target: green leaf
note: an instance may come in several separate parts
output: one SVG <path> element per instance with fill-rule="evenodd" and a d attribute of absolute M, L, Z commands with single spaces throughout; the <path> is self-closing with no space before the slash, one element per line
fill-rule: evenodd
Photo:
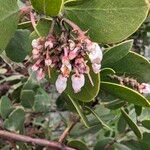
<path fill-rule="evenodd" d="M 127 124 L 122 114 L 119 118 L 118 122 L 117 127 L 119 133 L 124 133 L 126 129 L 127 125 Z"/>
<path fill-rule="evenodd" d="M 36 26 L 36 28 L 38 32 L 40 35 L 40 36 L 45 37 L 47 36 L 51 27 L 51 22 L 52 24 L 51 20 L 47 20 L 42 18 L 42 19 L 39 20 Z M 30 36 L 32 40 L 33 39 L 38 38 L 38 36 L 36 32 L 34 31 L 33 31 Z"/>
<path fill-rule="evenodd" d="M 133 40 L 130 40 L 126 41 L 114 46 L 114 47 L 108 49 L 104 54 L 102 62 L 102 67 L 107 67 L 112 66 L 112 64 L 118 61 L 128 54 L 131 49 L 133 44 Z"/>
<path fill-rule="evenodd" d="M 82 109 L 77 100 L 72 99 L 69 94 L 68 96 L 70 99 L 72 103 L 76 109 L 76 110 L 81 118 L 86 127 L 88 127 L 89 129 L 90 126 L 87 118 L 84 114 Z"/>
<path fill-rule="evenodd" d="M 12 104 L 10 100 L 7 96 L 3 96 L 0 101 L 0 114 L 3 119 L 6 119 L 13 110 Z"/>
<path fill-rule="evenodd" d="M 109 68 L 103 68 L 101 71 L 100 75 L 101 79 L 101 81 L 111 81 L 109 77 L 107 76 L 110 75 L 114 75 L 115 73 L 115 71 L 113 69 Z"/>
<path fill-rule="evenodd" d="M 74 148 L 78 150 L 89 150 L 85 143 L 83 141 L 79 140 L 72 140 L 70 141 L 66 144 L 70 147 Z"/>
<path fill-rule="evenodd" d="M 125 102 L 117 99 L 118 100 L 114 100 L 106 103 L 105 106 L 106 108 L 114 110 L 120 108 L 126 104 Z"/>
<path fill-rule="evenodd" d="M 143 138 L 143 136 L 140 130 L 137 125 L 133 122 L 129 115 L 122 109 L 121 110 L 122 116 L 123 116 L 129 126 L 138 138 L 141 139 Z"/>
<path fill-rule="evenodd" d="M 18 20 L 19 14 L 18 16 L 19 9 L 17 3 L 17 1 L 15 0 L 0 0 L 0 36 L 1 34 L 0 39 L 0 53 L 5 49 L 9 41 L 15 32 L 16 28 L 17 28 Z"/>
<path fill-rule="evenodd" d="M 150 120 L 143 120 L 142 123 L 142 125 L 146 128 L 150 130 Z"/>
<path fill-rule="evenodd" d="M 30 0 L 32 4 L 32 5 L 36 11 L 41 12 L 39 13 L 43 13 L 49 16 L 57 16 L 60 12 L 62 8 L 63 4 L 63 0 Z"/>
<path fill-rule="evenodd" d="M 102 121 L 102 120 L 95 111 L 90 108 L 86 106 L 84 107 L 89 111 L 96 117 L 100 124 L 100 126 L 102 126 L 106 128 L 107 129 L 111 130 L 111 128 Z"/>
<path fill-rule="evenodd" d="M 137 92 L 129 88 L 128 87 L 113 83 L 107 82 L 101 82 L 101 89 L 113 95 L 122 100 L 126 101 L 130 103 L 132 103 L 136 105 L 146 107 L 150 107 L 150 104 L 146 98 Z"/>
<path fill-rule="evenodd" d="M 114 150 L 132 150 L 130 148 L 125 145 L 118 143 L 116 143 L 112 146 L 116 149 Z"/>
<path fill-rule="evenodd" d="M 134 77 L 140 81 L 143 82 L 150 82 L 150 63 L 147 59 L 140 55 L 136 53 L 132 52 L 129 52 L 131 53 L 127 53 L 129 54 L 127 55 L 122 59 L 111 66 L 111 68 L 115 70 L 118 73 L 116 74 L 121 74 L 121 75 L 123 74 Z"/>
<path fill-rule="evenodd" d="M 25 120 L 25 113 L 23 109 L 21 108 L 17 108 L 9 115 L 8 120 L 7 118 L 4 122 L 4 127 L 9 130 L 12 131 L 21 131 L 23 129 L 23 125 Z"/>
<path fill-rule="evenodd" d="M 29 30 L 23 30 L 19 29 L 21 30 L 17 30 L 15 34 L 11 40 L 10 41 L 5 50 L 6 52 L 7 57 L 8 57 L 13 61 L 18 62 L 22 62 L 25 58 L 29 52 L 29 50 L 30 52 L 32 48 L 31 47 L 31 42 L 29 38 L 30 32 Z"/>
<path fill-rule="evenodd" d="M 22 90 L 20 98 L 21 100 L 21 105 L 24 107 L 28 108 L 32 108 L 34 103 L 34 100 L 35 92 L 31 90 Z"/>
<path fill-rule="evenodd" d="M 40 89 L 40 93 L 35 96 L 34 106 L 33 107 L 36 112 L 49 112 L 50 111 L 51 101 L 50 96 L 42 89 Z"/>
<path fill-rule="evenodd" d="M 144 0 L 128 0 L 124 1 L 116 0 L 87 0 L 82 3 L 77 5 L 66 6 L 66 13 L 67 17 L 73 21 L 81 27 L 85 31 L 89 30 L 90 37 L 95 41 L 101 43 L 112 43 L 121 41 L 129 36 L 137 30 L 146 18 L 149 10 L 148 2 Z"/>
<path fill-rule="evenodd" d="M 85 75 L 85 83 L 84 87 L 82 87 L 81 91 L 78 93 L 74 93 L 71 82 L 71 80 L 69 80 L 66 92 L 67 95 L 68 93 L 70 97 L 74 99 L 77 99 L 84 102 L 89 102 L 93 100 L 94 100 L 94 99 L 98 94 L 100 87 L 100 74 L 96 74 L 91 70 L 93 69 L 90 69 L 90 73 L 92 80 L 94 84 L 94 85 L 93 87 L 87 75 Z M 90 93 L 89 91 L 90 89 Z"/>
<path fill-rule="evenodd" d="M 135 111 L 137 116 L 140 116 L 142 112 L 142 107 L 140 106 L 135 105 L 134 108 L 135 106 Z"/>
<path fill-rule="evenodd" d="M 106 138 L 97 142 L 94 148 L 94 150 L 104 150 L 106 145 L 110 143 L 112 143 L 113 139 L 111 138 Z M 113 146 L 112 148 L 111 146 L 111 150 L 114 150 Z"/>

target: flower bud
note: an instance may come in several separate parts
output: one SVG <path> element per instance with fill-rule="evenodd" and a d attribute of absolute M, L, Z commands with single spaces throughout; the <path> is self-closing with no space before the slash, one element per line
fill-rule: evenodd
<path fill-rule="evenodd" d="M 32 46 L 35 50 L 39 45 L 39 43 L 38 39 L 34 39 L 32 42 Z"/>
<path fill-rule="evenodd" d="M 53 45 L 52 41 L 46 41 L 45 44 L 45 48 L 49 48 L 52 49 L 54 45 Z"/>
<path fill-rule="evenodd" d="M 60 94 L 66 89 L 67 85 L 67 78 L 60 74 L 57 79 L 55 85 L 57 90 Z"/>
<path fill-rule="evenodd" d="M 139 87 L 140 94 L 141 93 L 146 94 L 150 93 L 150 85 L 145 83 L 142 83 Z"/>
<path fill-rule="evenodd" d="M 79 75 L 74 74 L 74 76 L 73 74 L 71 79 L 72 81 L 72 86 L 74 90 L 74 93 L 76 93 L 80 92 L 82 87 L 84 86 L 85 82 L 85 78 L 83 74 L 79 74 Z"/>
<path fill-rule="evenodd" d="M 98 74 L 99 72 L 100 74 L 101 68 L 101 64 L 97 64 L 96 63 L 92 64 L 92 66 L 94 73 Z"/>
<path fill-rule="evenodd" d="M 95 63 L 100 64 L 102 60 L 103 54 L 102 55 L 102 50 L 101 49 L 97 43 L 94 43 L 95 47 L 89 54 L 89 57 L 92 63 Z"/>
<path fill-rule="evenodd" d="M 52 60 L 49 58 L 45 60 L 45 64 L 46 66 L 50 66 L 52 64 Z"/>
<path fill-rule="evenodd" d="M 40 69 L 37 73 L 37 79 L 38 81 L 42 80 L 45 76 L 45 74 L 42 68 L 40 68 Z"/>

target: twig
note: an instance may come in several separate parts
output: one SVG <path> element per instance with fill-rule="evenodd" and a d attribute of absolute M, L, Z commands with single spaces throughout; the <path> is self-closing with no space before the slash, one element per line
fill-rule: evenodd
<path fill-rule="evenodd" d="M 23 142 L 33 144 L 31 145 L 36 145 L 34 144 L 38 145 L 51 148 L 58 150 L 63 150 L 61 149 L 68 150 L 76 150 L 73 148 L 71 148 L 67 146 L 61 144 L 57 142 L 45 140 L 45 139 L 32 138 L 32 137 L 21 135 L 15 133 L 7 132 L 9 131 L 0 130 L 0 136 L 1 138 L 11 140 Z"/>
<path fill-rule="evenodd" d="M 73 28 L 73 31 L 77 32 L 77 34 L 78 34 L 80 38 L 84 39 L 87 38 L 85 35 L 86 32 L 82 31 L 80 27 L 75 24 L 75 23 L 70 20 L 66 18 L 64 18 L 61 20 L 65 22 Z"/>
<path fill-rule="evenodd" d="M 78 121 L 79 123 L 80 118 L 74 118 L 74 119 L 70 124 L 64 131 L 60 137 L 59 139 L 59 143 L 64 143 L 62 142 L 66 139 L 70 132 L 76 124 Z"/>

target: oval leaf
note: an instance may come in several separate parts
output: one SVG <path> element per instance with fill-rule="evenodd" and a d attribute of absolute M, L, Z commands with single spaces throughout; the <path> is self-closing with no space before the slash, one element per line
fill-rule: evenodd
<path fill-rule="evenodd" d="M 116 0 L 87 0 L 83 3 L 76 5 L 66 6 L 66 13 L 68 17 L 80 26 L 86 31 L 89 30 L 89 33 L 92 39 L 100 43 L 112 43 L 121 41 L 129 36 L 137 30 L 137 29 L 143 22 L 146 18 L 149 10 L 148 2 L 144 0 L 128 0 L 124 1 Z"/>
<path fill-rule="evenodd" d="M 127 41 L 126 41 L 117 45 L 116 45 L 113 47 L 108 49 L 104 54 L 102 62 L 102 67 L 108 67 L 112 65 L 114 63 L 118 61 L 128 54 L 131 49 L 133 44 L 133 40 L 129 40 Z"/>
<path fill-rule="evenodd" d="M 121 98 L 119 99 L 126 101 L 130 103 L 132 103 L 136 105 L 146 107 L 150 107 L 150 104 L 146 98 L 137 92 L 129 88 L 128 87 L 113 83 L 107 82 L 101 82 L 101 89 L 117 97 L 117 98 Z"/>
<path fill-rule="evenodd" d="M 122 59 L 114 64 L 113 63 L 110 67 L 114 69 L 117 73 L 117 74 L 121 74 L 121 75 L 123 74 L 128 75 L 134 77 L 140 81 L 143 82 L 150 82 L 150 63 L 147 59 L 140 55 L 134 52 L 131 52 L 129 53 Z"/>
<path fill-rule="evenodd" d="M 30 52 L 32 48 L 31 47 L 31 42 L 29 38 L 30 32 L 29 30 L 17 30 L 15 34 L 7 46 L 5 51 L 6 51 L 7 58 L 8 56 L 12 61 L 17 62 L 22 62 L 25 58 L 29 52 L 29 50 Z"/>
<path fill-rule="evenodd" d="M 11 38 L 15 32 L 16 28 L 17 28 L 18 20 L 19 14 L 18 16 L 19 9 L 17 3 L 17 1 L 15 0 L 0 0 L 0 36 L 1 34 L 0 39 L 0 52 L 1 54 L 2 50 L 4 50 L 8 43 Z"/>
<path fill-rule="evenodd" d="M 17 108 L 9 115 L 8 120 L 7 118 L 4 122 L 4 127 L 9 130 L 12 131 L 21 131 L 23 129 L 23 125 L 25 120 L 25 113 L 23 109 L 21 108 Z"/>
<path fill-rule="evenodd" d="M 6 119 L 9 115 L 13 109 L 12 104 L 8 97 L 7 96 L 3 96 L 0 101 L 0 114 L 3 119 Z"/>

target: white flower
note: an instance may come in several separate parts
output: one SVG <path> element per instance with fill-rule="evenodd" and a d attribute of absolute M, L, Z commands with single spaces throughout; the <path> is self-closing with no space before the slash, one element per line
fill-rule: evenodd
<path fill-rule="evenodd" d="M 44 74 L 42 67 L 37 73 L 37 79 L 38 81 L 42 80 L 45 76 L 45 72 Z"/>
<path fill-rule="evenodd" d="M 55 85 L 57 90 L 60 94 L 66 89 L 67 85 L 67 78 L 60 74 L 57 79 Z"/>
<path fill-rule="evenodd" d="M 102 52 L 101 48 L 100 47 L 97 43 L 94 43 L 95 47 L 89 54 L 89 57 L 92 63 L 95 63 L 100 64 L 102 60 L 103 55 Z"/>
<path fill-rule="evenodd" d="M 74 76 L 73 74 L 71 79 L 72 81 L 72 86 L 74 90 L 74 93 L 76 93 L 80 92 L 82 87 L 84 86 L 85 82 L 85 78 L 83 74 L 79 74 L 79 75 L 74 74 Z"/>
<path fill-rule="evenodd" d="M 53 48 L 54 45 L 53 45 L 52 41 L 46 41 L 45 44 L 45 48 L 49 48 L 47 47 L 51 48 L 49 49 Z"/>
<path fill-rule="evenodd" d="M 45 64 L 46 66 L 50 66 L 52 64 L 52 60 L 49 58 L 45 60 Z"/>
<path fill-rule="evenodd" d="M 39 44 L 39 40 L 38 39 L 34 39 L 32 42 L 32 46 L 34 49 L 38 48 Z"/>
<path fill-rule="evenodd" d="M 140 93 L 147 94 L 149 94 L 150 92 L 150 85 L 146 83 L 142 83 L 139 87 Z"/>
<path fill-rule="evenodd" d="M 96 72 L 96 74 L 100 72 L 101 70 L 101 64 L 98 64 L 94 63 L 93 65 L 92 63 L 92 67 L 95 74 Z"/>

